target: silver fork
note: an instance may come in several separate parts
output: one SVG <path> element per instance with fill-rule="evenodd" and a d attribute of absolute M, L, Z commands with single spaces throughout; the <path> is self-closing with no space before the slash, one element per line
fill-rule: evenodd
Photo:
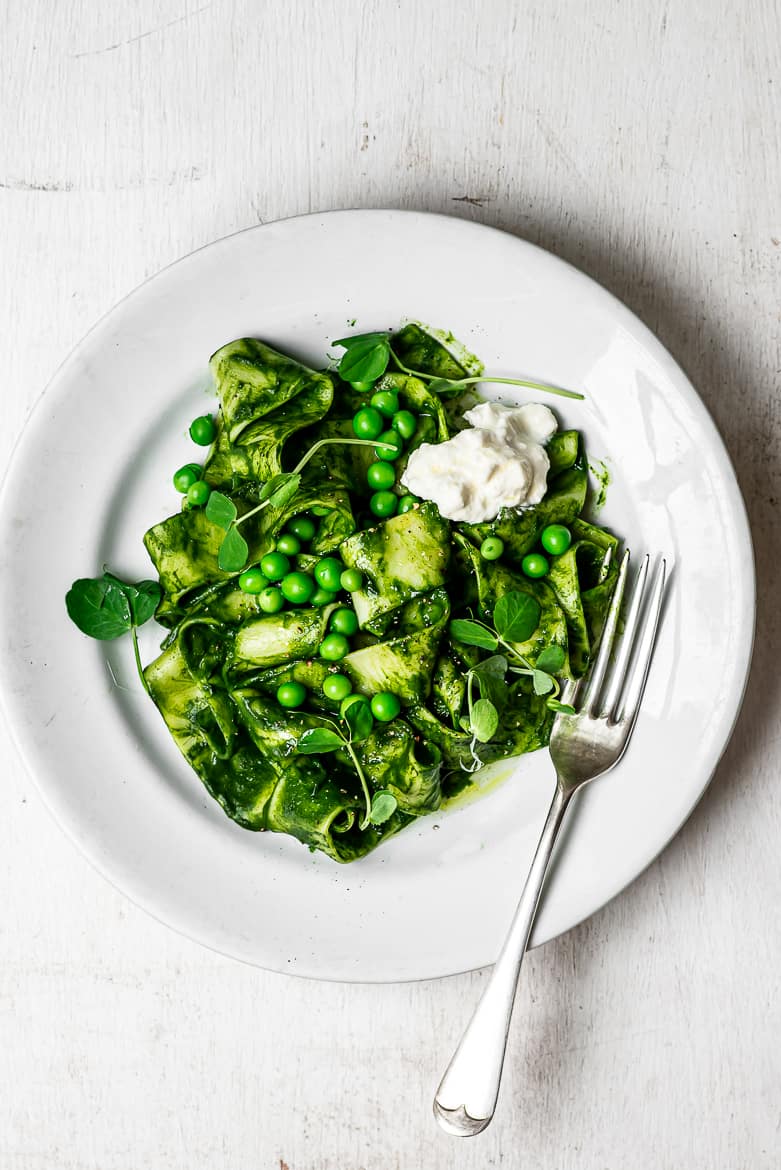
<path fill-rule="evenodd" d="M 443 1077 L 434 1100 L 434 1114 L 444 1130 L 458 1136 L 471 1136 L 487 1128 L 495 1111 L 513 1005 L 521 967 L 553 849 L 571 797 L 581 787 L 612 769 L 624 754 L 638 714 L 652 654 L 662 604 L 666 567 L 660 559 L 652 586 L 648 591 L 649 557 L 645 559 L 637 575 L 622 634 L 616 638 L 629 565 L 628 551 L 622 561 L 595 660 L 585 680 L 566 684 L 561 701 L 577 707 L 576 715 L 558 714 L 553 725 L 549 749 L 558 776 L 554 797 L 506 940 L 486 988 Z M 618 646 L 614 663 L 609 662 L 615 642 Z"/>

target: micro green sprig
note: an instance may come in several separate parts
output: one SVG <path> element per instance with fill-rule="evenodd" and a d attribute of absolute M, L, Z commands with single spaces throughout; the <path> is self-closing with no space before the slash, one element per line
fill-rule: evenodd
<path fill-rule="evenodd" d="M 263 510 L 270 507 L 278 511 L 286 507 L 296 494 L 301 484 L 301 472 L 312 457 L 324 446 L 335 444 L 341 445 L 390 446 L 380 440 L 372 440 L 335 437 L 320 440 L 311 447 L 291 472 L 285 472 L 275 475 L 262 486 L 259 495 L 259 504 L 240 516 L 233 499 L 214 489 L 209 496 L 204 512 L 210 521 L 225 531 L 218 553 L 218 567 L 225 572 L 239 572 L 245 567 L 249 554 L 249 547 L 242 534 L 238 530 L 240 526 Z"/>
<path fill-rule="evenodd" d="M 135 663 L 143 687 L 149 693 L 149 687 L 143 672 L 138 644 L 137 629 L 151 619 L 162 597 L 162 589 L 158 582 L 146 580 L 133 584 L 124 582 L 107 571 L 100 577 L 79 579 L 74 582 L 65 598 L 67 612 L 71 619 L 84 634 L 98 640 L 113 640 L 129 632 L 132 639 Z"/>
<path fill-rule="evenodd" d="M 584 400 L 583 394 L 547 384 L 526 380 L 494 376 L 474 375 L 456 379 L 448 379 L 407 367 L 394 351 L 388 333 L 372 332 L 334 340 L 332 344 L 345 350 L 337 368 L 341 377 L 357 388 L 369 388 L 385 373 L 391 363 L 400 372 L 426 381 L 430 391 L 440 394 L 452 395 L 473 384 L 487 382 L 518 386 L 573 399 Z"/>
<path fill-rule="evenodd" d="M 473 740 L 485 743 L 492 739 L 498 729 L 501 711 L 506 704 L 507 691 L 505 677 L 507 673 L 531 677 L 535 695 L 547 696 L 546 703 L 550 709 L 560 713 L 574 714 L 572 707 L 559 701 L 560 687 L 555 675 L 563 667 L 566 656 L 561 646 L 553 644 L 543 649 L 534 665 L 516 649 L 515 645 L 525 642 L 538 627 L 541 613 L 539 604 L 533 596 L 517 591 L 510 591 L 499 598 L 494 609 L 492 626 L 485 622 L 473 619 L 454 619 L 449 626 L 450 635 L 458 642 L 495 652 L 501 647 L 503 653 L 497 653 L 470 669 L 467 675 L 467 712 L 463 726 L 473 734 Z M 474 699 L 474 684 L 480 689 L 480 699 Z"/>
<path fill-rule="evenodd" d="M 336 722 L 325 728 L 314 728 L 304 731 L 298 740 L 296 750 L 302 754 L 318 755 L 344 749 L 349 756 L 359 779 L 365 802 L 365 811 L 358 827 L 364 831 L 370 824 L 377 825 L 385 823 L 397 808 L 396 798 L 385 789 L 378 790 L 372 795 L 354 745 L 363 741 L 372 733 L 373 721 L 370 706 L 365 700 L 351 702 L 348 698 L 343 709 L 342 720 L 348 730 L 346 734 Z"/>

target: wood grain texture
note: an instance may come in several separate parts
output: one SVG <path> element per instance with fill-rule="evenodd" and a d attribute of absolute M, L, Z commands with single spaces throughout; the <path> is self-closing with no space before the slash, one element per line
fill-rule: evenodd
<path fill-rule="evenodd" d="M 36 396 L 70 347 L 120 296 L 167 263 L 216 237 L 259 222 L 331 207 L 394 206 L 443 211 L 507 228 L 573 261 L 628 303 L 682 362 L 716 418 L 736 464 L 757 539 L 759 609 L 757 650 L 746 706 L 713 785 L 686 827 L 651 868 L 598 916 L 530 957 L 519 999 L 499 1115 L 487 1134 L 462 1144 L 439 1133 L 428 1111 L 432 1089 L 482 983 L 481 974 L 417 985 L 377 987 L 314 984 L 266 974 L 216 957 L 149 920 L 89 869 L 46 816 L 4 733 L 0 741 L 4 799 L 0 834 L 0 1166 L 5 1170 L 407 1170 L 412 1169 L 637 1170 L 778 1167 L 781 1148 L 781 927 L 778 565 L 781 561 L 780 301 L 781 237 L 780 18 L 774 1 L 494 0 L 480 5 L 404 0 L 131 0 L 121 5 L 84 1 L 8 0 L 0 6 L 0 187 L 2 464 Z"/>

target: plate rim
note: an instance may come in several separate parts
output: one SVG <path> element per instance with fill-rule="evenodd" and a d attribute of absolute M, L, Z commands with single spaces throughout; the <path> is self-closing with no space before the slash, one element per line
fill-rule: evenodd
<path fill-rule="evenodd" d="M 536 252 L 600 292 L 619 320 L 623 319 L 699 414 L 700 421 L 710 425 L 713 451 L 729 485 L 729 505 L 743 544 L 742 581 L 749 603 L 738 644 L 742 653 L 740 684 L 733 689 L 733 715 L 705 780 L 680 821 L 626 882 L 600 904 L 560 930 L 539 941 L 533 940 L 534 947 L 562 936 L 608 905 L 649 868 L 686 824 L 707 790 L 730 742 L 742 710 L 751 667 L 756 627 L 756 568 L 751 529 L 746 505 L 730 454 L 714 418 L 683 367 L 643 320 L 597 279 L 555 253 L 511 231 L 440 212 L 387 208 L 354 208 L 305 213 L 250 226 L 211 240 L 155 271 L 110 306 L 75 343 L 34 400 L 13 443 L 0 485 L 1 508 L 28 439 L 33 437 L 45 402 L 66 393 L 65 385 L 71 365 L 77 362 L 82 351 L 125 305 L 142 296 L 149 285 L 210 251 L 248 234 L 258 235 L 287 223 L 345 218 L 443 220 L 473 234 L 493 233 Z M 80 832 L 78 818 L 67 818 L 49 797 L 49 790 L 14 720 L 8 694 L 9 655 L 0 652 L 0 707 L 10 740 L 46 811 L 88 862 L 111 886 L 158 922 L 207 949 L 253 967 L 302 978 L 328 982 L 376 984 L 426 981 L 484 968 L 474 967 L 412 975 L 360 975 L 324 973 L 304 963 L 291 969 L 278 962 L 255 960 L 227 949 L 201 934 L 193 922 L 161 915 L 150 900 L 125 883 L 127 868 L 117 875 L 92 846 L 89 832 Z"/>

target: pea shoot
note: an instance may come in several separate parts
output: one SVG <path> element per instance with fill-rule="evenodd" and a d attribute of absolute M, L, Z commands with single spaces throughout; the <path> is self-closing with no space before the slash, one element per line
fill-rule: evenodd
<path fill-rule="evenodd" d="M 151 694 L 141 663 L 137 634 L 137 629 L 151 619 L 162 597 L 162 588 L 158 582 L 146 580 L 133 584 L 125 582 L 105 570 L 100 578 L 78 579 L 72 585 L 65 598 L 67 613 L 83 634 L 101 641 L 113 640 L 129 632 L 131 636 L 136 669 L 144 689 Z"/>
<path fill-rule="evenodd" d="M 453 379 L 441 377 L 426 371 L 416 370 L 405 365 L 392 348 L 390 336 L 386 333 L 372 332 L 343 338 L 333 341 L 332 345 L 340 347 L 345 351 L 337 367 L 340 376 L 351 383 L 368 381 L 374 383 L 383 375 L 391 364 L 401 373 L 424 380 L 432 393 L 453 395 L 472 385 L 484 382 L 518 386 L 573 399 L 584 400 L 584 394 L 536 381 L 495 376 L 471 375 Z"/>
<path fill-rule="evenodd" d="M 574 709 L 559 701 L 560 687 L 556 677 L 566 663 L 566 651 L 560 644 L 552 644 L 540 651 L 534 664 L 518 650 L 517 646 L 529 640 L 538 628 L 541 615 L 541 605 L 532 595 L 510 590 L 498 599 L 493 611 L 493 625 L 473 619 L 456 619 L 450 622 L 449 631 L 454 641 L 492 651 L 492 656 L 471 669 L 467 676 L 467 700 L 468 712 L 463 724 L 473 737 L 473 754 L 475 742 L 489 742 L 499 729 L 501 711 L 507 699 L 506 673 L 530 677 L 535 695 L 548 697 L 545 702 L 550 709 L 564 713 L 573 713 Z M 475 683 L 480 687 L 480 699 L 475 701 L 473 694 Z"/>
<path fill-rule="evenodd" d="M 325 726 L 305 730 L 298 739 L 296 749 L 299 753 L 319 755 L 334 752 L 346 752 L 354 768 L 360 784 L 366 809 L 359 824 L 360 829 L 366 829 L 371 824 L 379 825 L 386 822 L 395 812 L 397 805 L 395 797 L 385 789 L 378 789 L 372 795 L 356 748 L 371 735 L 374 721 L 369 703 L 364 696 L 352 694 L 343 698 L 340 709 L 340 725 L 331 720 L 324 720 Z"/>
<path fill-rule="evenodd" d="M 259 504 L 240 515 L 236 504 L 230 497 L 214 489 L 209 494 L 205 509 L 207 518 L 225 533 L 218 554 L 218 566 L 224 573 L 240 572 L 245 566 L 249 555 L 249 546 L 239 530 L 240 526 L 268 507 L 280 512 L 289 505 L 299 490 L 302 470 L 318 451 L 329 445 L 374 445 L 378 458 L 382 458 L 383 452 L 395 447 L 395 443 L 383 443 L 375 439 L 326 438 L 318 441 L 307 451 L 292 472 L 279 473 L 262 485 L 259 494 Z"/>

